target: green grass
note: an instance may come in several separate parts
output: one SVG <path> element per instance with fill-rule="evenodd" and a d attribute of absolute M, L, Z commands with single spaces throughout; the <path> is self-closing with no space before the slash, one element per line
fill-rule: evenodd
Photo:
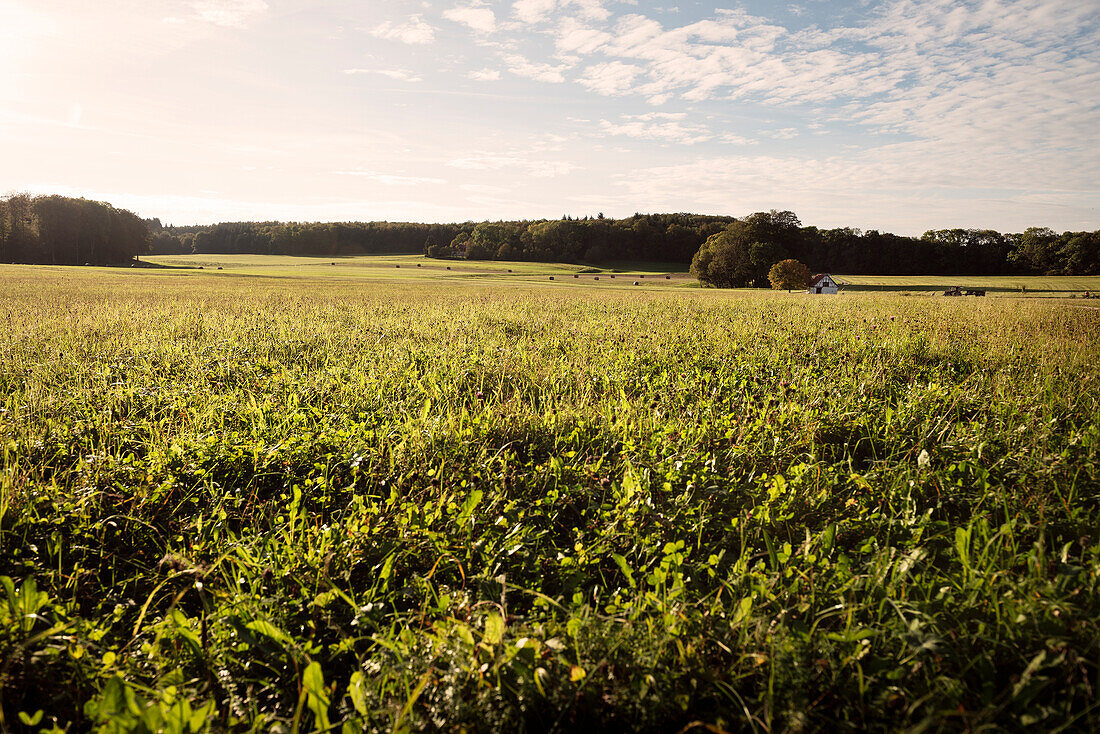
<path fill-rule="evenodd" d="M 942 292 L 951 286 L 960 286 L 965 289 L 974 288 L 987 290 L 988 295 L 1035 296 L 1064 296 L 1081 295 L 1087 291 L 1095 295 L 1100 292 L 1100 276 L 881 276 L 839 275 L 840 279 L 847 284 L 846 291 L 881 291 Z"/>
<path fill-rule="evenodd" d="M 570 285 L 591 285 L 597 276 L 604 285 L 629 285 L 636 279 L 647 287 L 657 287 L 661 285 L 683 285 L 686 281 L 695 282 L 686 273 L 684 266 L 671 266 L 671 270 L 654 263 L 614 263 L 605 267 L 567 264 L 493 261 L 442 260 L 413 255 L 360 256 L 331 258 L 217 254 L 178 256 L 145 256 L 144 261 L 171 268 L 214 270 L 222 267 L 222 275 L 248 275 L 273 277 L 320 278 L 330 280 L 334 278 L 407 281 L 440 280 L 449 282 L 474 279 L 504 284 L 539 280 L 549 282 L 549 276 L 569 286 L 568 280 L 581 281 Z M 671 283 L 662 278 L 667 274 L 671 276 Z"/>
<path fill-rule="evenodd" d="M 219 261 L 226 271 L 0 267 L 0 577 L 0 728 L 42 715 L 34 728 L 108 731 L 679 730 L 699 723 L 727 731 L 1100 727 L 1100 480 L 1100 316 L 1058 300 L 937 299 L 854 293 L 834 298 L 546 279 L 552 269 L 458 277 L 372 266 Z"/>
<path fill-rule="evenodd" d="M 601 285 L 631 285 L 635 279 L 644 287 L 698 287 L 697 281 L 688 274 L 686 266 L 681 264 L 636 262 L 614 262 L 599 266 L 553 263 L 441 260 L 412 255 L 351 256 L 334 258 L 221 254 L 145 256 L 144 261 L 173 268 L 214 270 L 221 266 L 223 274 L 305 278 L 390 280 L 482 280 L 501 284 L 541 280 L 554 276 L 555 282 L 575 280 L 571 285 L 592 285 L 599 276 Z M 845 292 L 905 292 L 924 295 L 939 294 L 951 286 L 986 289 L 989 296 L 1059 297 L 1078 296 L 1085 292 L 1100 293 L 1100 276 L 1059 277 L 1033 276 L 872 276 L 838 275 L 846 285 Z"/>

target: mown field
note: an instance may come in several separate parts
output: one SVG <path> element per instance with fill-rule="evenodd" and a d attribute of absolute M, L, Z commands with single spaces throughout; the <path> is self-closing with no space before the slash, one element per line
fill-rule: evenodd
<path fill-rule="evenodd" d="M 640 286 L 649 289 L 661 287 L 700 287 L 685 264 L 626 262 L 594 266 L 551 263 L 444 260 L 412 255 L 354 256 L 335 258 L 220 254 L 146 256 L 143 261 L 160 267 L 193 270 L 221 270 L 223 275 L 270 277 L 319 277 L 327 279 L 358 279 L 421 282 L 426 279 L 465 281 L 474 278 L 505 285 L 554 279 L 557 284 L 592 286 L 598 277 L 602 287 Z M 1045 297 L 1078 298 L 1088 292 L 1094 296 L 1100 294 L 1100 276 L 891 276 L 838 274 L 845 293 L 882 292 L 906 295 L 940 295 L 951 286 L 986 290 L 987 296 L 1020 298 Z"/>
<path fill-rule="evenodd" d="M 177 274 L 189 271 L 196 274 L 197 269 L 221 271 L 220 275 L 277 277 L 413 282 L 419 284 L 429 279 L 450 282 L 475 280 L 503 284 L 511 284 L 554 280 L 558 285 L 589 286 L 599 281 L 605 286 L 631 286 L 635 280 L 644 287 L 699 285 L 688 273 L 686 265 L 663 263 L 620 263 L 601 267 L 554 263 L 434 259 L 416 255 L 387 255 L 351 256 L 332 258 L 220 254 L 145 256 L 144 263 L 175 269 Z"/>
<path fill-rule="evenodd" d="M 941 293 L 949 287 L 958 286 L 967 289 L 985 289 L 988 296 L 1035 297 L 1082 297 L 1086 291 L 1092 296 L 1100 295 L 1100 276 L 907 276 L 841 275 L 847 291 L 908 293 L 913 295 L 935 293 Z"/>
<path fill-rule="evenodd" d="M 834 298 L 619 284 L 420 276 L 340 276 L 2 266 L 0 281 L 0 729 L 85 731 L 533 731 L 590 730 L 710 731 L 1092 729 L 1100 728 L 1100 313 L 1064 299 L 936 299 L 853 293 Z"/>

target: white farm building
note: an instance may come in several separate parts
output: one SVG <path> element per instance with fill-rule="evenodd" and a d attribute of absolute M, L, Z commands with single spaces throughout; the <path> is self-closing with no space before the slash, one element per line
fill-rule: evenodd
<path fill-rule="evenodd" d="M 813 276 L 807 292 L 811 294 L 838 294 L 838 287 L 836 281 L 828 274 L 818 274 Z"/>

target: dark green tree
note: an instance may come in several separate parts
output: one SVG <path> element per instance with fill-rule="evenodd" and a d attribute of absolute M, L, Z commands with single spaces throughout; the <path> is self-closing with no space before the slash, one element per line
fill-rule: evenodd
<path fill-rule="evenodd" d="M 786 256 L 790 250 L 797 246 L 801 233 L 801 225 L 796 216 L 789 211 L 758 212 L 728 226 L 725 230 L 709 237 L 692 259 L 691 271 L 703 284 L 714 287 L 737 287 L 762 286 L 767 283 L 767 274 L 772 264 Z"/>
<path fill-rule="evenodd" d="M 442 256 L 443 252 L 443 248 L 437 241 L 433 235 L 430 232 L 424 242 L 424 252 L 425 256 L 433 258 L 438 258 Z"/>
<path fill-rule="evenodd" d="M 473 260 L 487 260 L 496 258 L 501 248 L 509 244 L 510 236 L 509 229 L 502 223 L 484 222 L 477 225 L 473 230 L 466 245 L 465 258 Z"/>

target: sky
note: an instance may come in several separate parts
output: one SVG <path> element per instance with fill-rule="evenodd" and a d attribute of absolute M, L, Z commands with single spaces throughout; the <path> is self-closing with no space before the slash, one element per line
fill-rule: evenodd
<path fill-rule="evenodd" d="M 378 220 L 447 222 L 666 212 L 742 215 L 767 209 L 792 210 L 806 225 L 855 227 L 918 235 L 928 229 L 975 227 L 1011 232 L 1042 225 L 1058 230 L 1100 230 L 1100 3 L 1096 0 L 800 0 L 796 2 L 667 0 L 101 0 L 0 0 L 0 192 L 55 193 L 97 199 L 176 225 L 245 220 L 316 221 Z"/>

